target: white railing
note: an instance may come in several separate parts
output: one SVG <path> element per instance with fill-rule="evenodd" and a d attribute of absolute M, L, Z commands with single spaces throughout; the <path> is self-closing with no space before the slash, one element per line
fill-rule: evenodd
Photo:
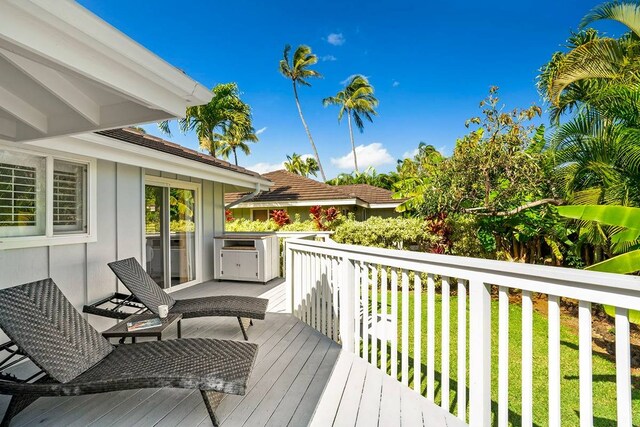
<path fill-rule="evenodd" d="M 548 353 L 545 361 L 535 360 L 548 365 L 548 419 L 545 424 L 558 427 L 561 423 L 561 393 L 579 393 L 580 426 L 592 426 L 594 418 L 592 356 L 592 304 L 615 305 L 615 362 L 616 408 L 617 424 L 623 426 L 632 426 L 630 336 L 629 309 L 640 309 L 640 278 L 579 270 L 365 247 L 291 239 L 286 241 L 286 271 L 288 290 L 288 305 L 297 317 L 380 369 L 434 401 L 438 392 L 441 406 L 473 426 L 507 426 L 509 422 L 509 368 L 520 364 L 521 392 L 518 422 L 524 426 L 534 425 L 534 400 L 534 302 L 540 302 L 539 293 L 547 296 Z M 577 390 L 561 390 L 561 312 L 560 299 L 578 302 L 579 386 Z M 509 312 L 512 304 L 521 304 L 521 355 L 511 351 Z M 495 382 L 497 410 L 492 413 L 492 369 L 498 370 Z M 492 332 L 497 336 L 497 366 L 492 366 Z M 452 358 L 457 368 L 453 390 L 450 377 Z M 492 311 L 497 313 L 498 331 L 492 331 Z M 426 364 L 422 363 L 422 351 L 426 351 Z M 452 308 L 452 297 L 458 303 Z M 435 378 L 439 367 L 440 379 Z"/>

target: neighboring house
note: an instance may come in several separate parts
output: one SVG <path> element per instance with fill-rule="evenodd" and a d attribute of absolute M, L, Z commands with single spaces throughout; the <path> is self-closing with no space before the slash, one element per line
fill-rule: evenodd
<path fill-rule="evenodd" d="M 298 214 L 302 220 L 308 219 L 310 206 L 335 207 L 344 214 L 353 213 L 358 220 L 364 220 L 372 216 L 391 217 L 400 215 L 394 210 L 403 200 L 393 199 L 391 191 L 365 184 L 334 186 L 283 170 L 265 173 L 263 177 L 274 183 L 270 191 L 266 191 L 254 196 L 250 193 L 243 193 L 237 192 L 225 194 L 225 203 L 230 209 L 234 218 L 242 218 L 254 220 L 268 220 L 271 211 L 280 209 L 286 210 L 291 218 Z"/>
<path fill-rule="evenodd" d="M 77 309 L 122 289 L 106 263 L 135 256 L 162 287 L 177 289 L 214 278 L 213 236 L 224 232 L 224 187 L 237 191 L 267 190 L 272 183 L 255 173 L 169 142 L 128 129 L 105 130 L 184 115 L 185 107 L 209 102 L 212 92 L 72 1 L 19 0 L 0 2 L 0 272 L 0 288 L 52 277 Z M 91 321 L 98 327 L 106 326 L 92 315 Z"/>

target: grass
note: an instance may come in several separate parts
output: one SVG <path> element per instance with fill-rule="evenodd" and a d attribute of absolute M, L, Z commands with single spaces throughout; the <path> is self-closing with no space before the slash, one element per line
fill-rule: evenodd
<path fill-rule="evenodd" d="M 560 333 L 561 343 L 561 412 L 563 426 L 579 426 L 579 391 L 578 338 L 576 331 L 567 317 L 563 315 Z M 548 363 L 547 320 L 545 315 L 534 310 L 533 317 L 533 410 L 534 424 L 541 426 L 548 425 Z M 593 357 L 593 410 L 595 426 L 616 426 L 616 407 L 615 363 L 606 356 L 594 352 Z M 520 304 L 510 304 L 509 319 L 509 424 L 516 426 L 520 425 L 521 403 L 521 328 L 522 310 Z M 450 302 L 451 307 L 450 344 L 450 412 L 457 415 L 457 297 L 453 296 Z M 492 403 L 494 420 L 497 412 L 498 356 L 498 301 L 492 301 Z M 440 378 L 441 356 L 441 295 L 436 295 L 435 367 L 436 389 L 435 401 L 439 404 L 441 400 Z M 426 393 L 426 295 L 422 294 L 421 362 L 421 389 L 424 396 Z M 414 295 L 411 291 L 409 298 L 409 385 L 413 388 L 413 368 L 414 312 Z M 640 390 L 638 386 L 639 377 L 634 375 L 632 393 L 633 425 L 640 425 Z M 401 331 L 399 326 L 398 331 L 398 364 L 401 364 Z M 401 324 L 401 293 L 398 292 L 398 325 Z M 391 302 L 391 295 L 389 291 L 387 300 Z M 401 369 L 398 365 L 398 375 L 401 376 Z M 390 365 L 386 367 L 390 374 Z M 390 346 L 387 349 L 390 356 Z M 467 380 L 469 375 L 467 366 Z"/>

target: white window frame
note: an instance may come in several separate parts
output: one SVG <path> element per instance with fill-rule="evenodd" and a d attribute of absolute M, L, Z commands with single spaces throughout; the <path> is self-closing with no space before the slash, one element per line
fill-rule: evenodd
<path fill-rule="evenodd" d="M 142 230 L 142 247 L 146 248 L 146 210 L 145 189 L 147 185 L 172 188 L 181 188 L 195 191 L 196 212 L 196 219 L 195 224 L 196 228 L 195 245 L 196 271 L 196 276 L 194 280 L 166 288 L 162 289 L 169 293 L 195 285 L 202 282 L 203 262 L 209 261 L 202 258 L 203 232 L 203 225 L 202 216 L 203 212 L 202 199 L 202 184 L 194 182 L 148 175 L 143 171 L 142 188 L 142 214 L 141 218 Z M 146 269 L 146 250 L 142 250 L 141 263 Z"/>
<path fill-rule="evenodd" d="M 28 149 L 11 145 L 1 144 L 0 149 L 23 154 L 42 157 L 46 158 L 45 179 L 46 186 L 45 197 L 46 201 L 45 208 L 45 234 L 33 236 L 0 237 L 0 250 L 75 244 L 97 242 L 97 159 L 67 154 L 60 154 L 52 151 Z M 74 233 L 54 234 L 53 225 L 53 188 L 54 160 L 59 160 L 87 165 L 86 205 L 87 213 L 86 217 L 87 227 L 86 231 Z"/>

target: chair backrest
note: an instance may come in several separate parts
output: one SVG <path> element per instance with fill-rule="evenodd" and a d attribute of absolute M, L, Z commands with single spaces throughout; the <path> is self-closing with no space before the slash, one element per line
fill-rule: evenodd
<path fill-rule="evenodd" d="M 69 381 L 93 366 L 113 351 L 113 346 L 84 319 L 65 297 L 51 278 L 0 290 L 0 327 L 35 364 L 56 380 L 64 383 Z"/>
<path fill-rule="evenodd" d="M 134 295 L 154 314 L 158 314 L 158 305 L 167 305 L 170 309 L 175 304 L 175 300 L 161 288 L 157 284 L 148 274 L 134 257 L 109 263 L 111 269 L 130 292 Z"/>

